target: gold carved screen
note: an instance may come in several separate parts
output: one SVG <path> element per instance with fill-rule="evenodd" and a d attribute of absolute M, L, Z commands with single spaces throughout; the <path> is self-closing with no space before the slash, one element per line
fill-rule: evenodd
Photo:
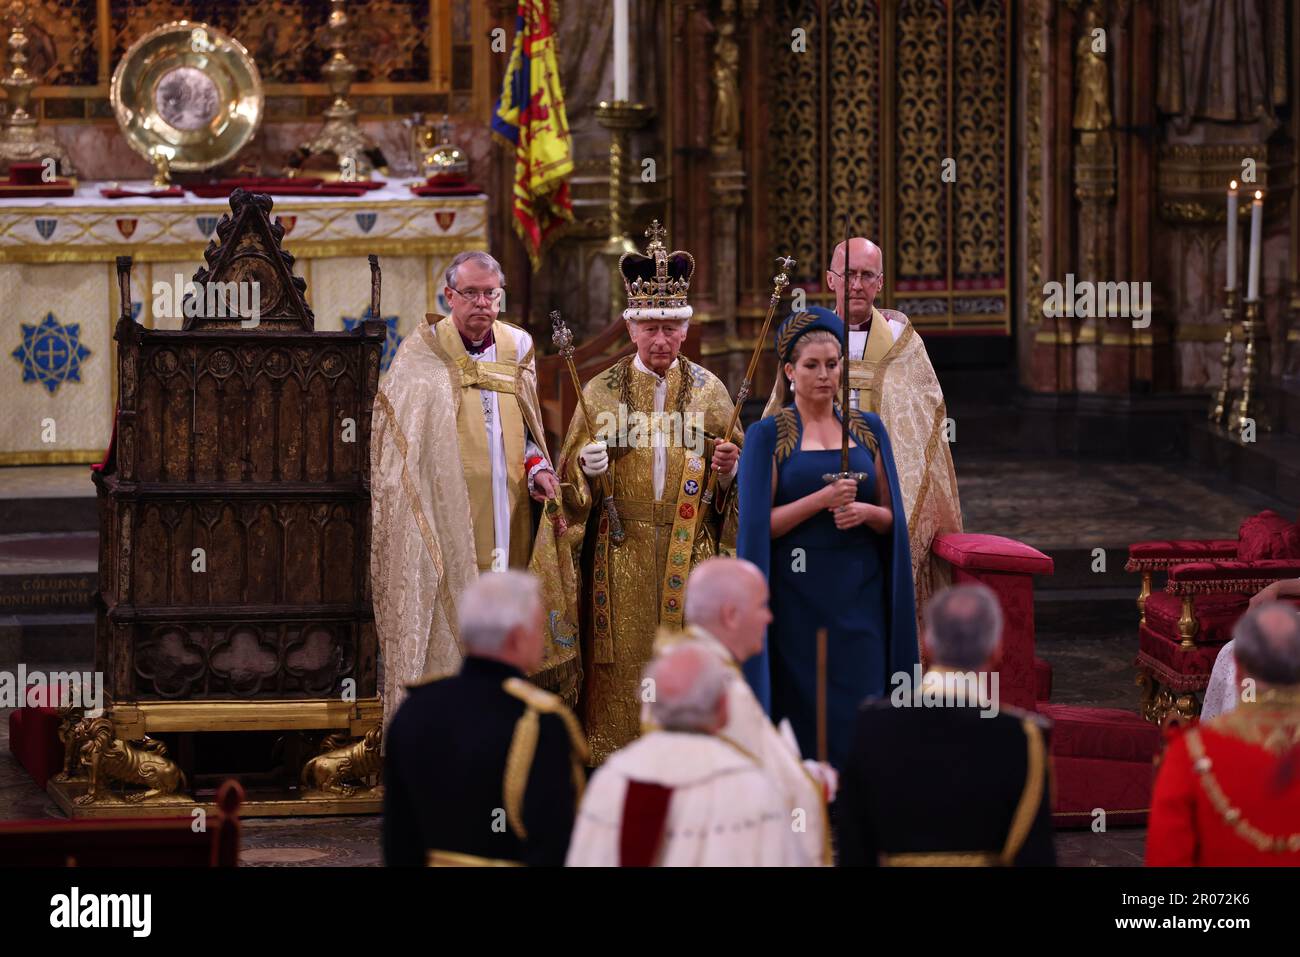
<path fill-rule="evenodd" d="M 793 283 L 807 289 L 815 302 L 832 298 L 822 281 L 832 250 L 845 234 L 846 210 L 852 234 L 872 237 L 884 250 L 886 283 L 879 303 L 905 311 L 921 330 L 1009 334 L 1011 131 L 1012 69 L 1011 0 L 776 0 L 778 54 L 772 58 L 769 138 L 773 255 L 787 251 L 799 261 Z M 807 51 L 792 50 L 802 29 Z"/>
<path fill-rule="evenodd" d="M 39 82 L 34 94 L 42 119 L 55 122 L 113 119 L 108 99 L 109 81 L 115 66 L 134 41 L 157 26 L 179 19 L 205 21 L 226 31 L 242 43 L 256 61 L 267 95 L 267 117 L 271 120 L 317 119 L 330 98 L 320 72 L 330 52 L 325 43 L 329 0 L 38 0 L 26 0 L 24 12 L 28 69 Z M 481 0 L 369 0 L 349 3 L 349 56 L 358 70 L 351 97 L 363 116 L 386 116 L 422 112 L 466 113 L 483 104 L 482 77 L 472 55 L 488 17 Z M 7 1 L 0 10 L 0 48 L 15 22 Z"/>

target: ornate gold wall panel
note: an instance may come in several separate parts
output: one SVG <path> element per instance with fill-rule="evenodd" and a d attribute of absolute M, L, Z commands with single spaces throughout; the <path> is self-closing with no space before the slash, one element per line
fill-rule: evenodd
<path fill-rule="evenodd" d="M 878 46 L 874 41 L 881 31 L 876 0 L 840 0 L 830 4 L 825 32 L 829 35 L 829 74 L 826 100 L 829 104 L 827 131 L 827 160 L 848 156 L 849 162 L 828 162 L 828 237 L 831 248 L 844 236 L 847 213 L 853 234 L 879 232 L 879 115 L 881 90 Z"/>
<path fill-rule="evenodd" d="M 895 35 L 896 62 L 894 107 L 897 117 L 894 151 L 896 183 L 896 234 L 893 272 L 895 289 L 900 276 L 908 289 L 925 288 L 946 279 L 947 202 L 949 190 L 940 188 L 939 176 L 946 156 L 950 156 L 948 128 L 949 101 L 946 62 L 948 23 L 943 4 L 932 0 L 907 0 L 900 4 Z"/>
<path fill-rule="evenodd" d="M 846 207 L 855 233 L 871 236 L 884 248 L 886 275 L 883 303 L 905 310 L 921 328 L 1009 333 L 1011 106 L 1012 92 L 1011 1 L 1001 0 L 777 0 L 770 117 L 772 254 L 788 252 L 799 260 L 794 282 L 809 289 L 815 301 L 829 300 L 821 281 L 832 248 L 843 238 Z M 808 53 L 791 52 L 792 30 L 806 30 Z M 941 179 L 948 159 L 956 181 L 948 184 Z"/>
<path fill-rule="evenodd" d="M 813 52 L 820 49 L 821 23 L 817 0 L 783 2 L 775 42 L 781 45 L 773 59 L 773 98 L 770 114 L 771 207 L 774 226 L 773 248 L 798 260 L 790 280 L 795 284 L 819 284 L 826 250 L 823 228 L 828 218 L 823 187 L 825 171 L 821 166 L 825 151 L 821 138 L 824 127 L 821 110 L 823 76 L 817 66 L 821 58 Z M 790 47 L 791 31 L 800 27 L 808 32 L 808 54 L 795 54 Z"/>
<path fill-rule="evenodd" d="M 64 121 L 112 118 L 107 106 L 108 82 L 115 65 L 134 40 L 155 27 L 176 19 L 204 20 L 227 31 L 245 45 L 256 60 L 269 96 L 278 100 L 271 118 L 315 117 L 329 94 L 319 72 L 330 52 L 322 41 L 330 7 L 326 0 L 29 0 L 29 52 L 39 84 L 35 93 L 45 119 Z M 467 113 L 476 91 L 471 23 L 476 0 L 357 0 L 348 6 L 352 23 L 350 57 L 359 69 L 353 93 L 365 115 L 395 115 L 413 111 Z M 12 20 L 6 3 L 0 22 L 6 37 Z"/>

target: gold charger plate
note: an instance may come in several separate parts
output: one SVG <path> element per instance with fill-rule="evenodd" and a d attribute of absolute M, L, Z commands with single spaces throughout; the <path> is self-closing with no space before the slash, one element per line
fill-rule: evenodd
<path fill-rule="evenodd" d="M 130 146 L 152 163 L 160 153 L 172 170 L 195 171 L 210 169 L 234 157 L 256 132 L 264 112 L 263 88 L 255 62 L 242 44 L 221 30 L 208 24 L 183 20 L 162 25 L 136 40 L 119 62 L 111 80 L 110 97 L 116 118 Z"/>

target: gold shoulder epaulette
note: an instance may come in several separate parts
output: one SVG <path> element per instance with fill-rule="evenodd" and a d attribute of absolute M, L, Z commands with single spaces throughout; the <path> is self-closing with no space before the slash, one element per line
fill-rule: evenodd
<path fill-rule="evenodd" d="M 539 715 L 556 714 L 562 719 L 570 740 L 571 761 L 576 797 L 580 800 L 585 780 L 583 769 L 588 755 L 588 747 L 579 722 L 560 697 L 522 679 L 511 677 L 502 684 L 505 691 L 525 704 L 525 711 L 516 723 L 507 756 L 503 782 L 503 801 L 509 826 L 522 841 L 527 835 L 523 820 L 524 796 L 536 749 L 539 733 Z"/>

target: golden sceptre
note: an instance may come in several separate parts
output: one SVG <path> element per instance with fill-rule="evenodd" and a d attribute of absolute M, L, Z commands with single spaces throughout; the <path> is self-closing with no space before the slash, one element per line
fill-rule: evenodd
<path fill-rule="evenodd" d="M 585 401 L 581 382 L 573 359 L 574 353 L 573 335 L 562 320 L 559 311 L 551 311 L 550 316 L 553 327 L 553 342 L 559 354 L 566 362 L 582 413 L 587 424 L 587 430 L 591 441 L 596 441 L 593 419 Z M 612 479 L 607 470 L 596 482 L 608 518 L 610 539 L 617 546 L 625 540 L 625 534 L 614 501 Z"/>
<path fill-rule="evenodd" d="M 789 257 L 779 257 L 775 260 L 780 266 L 780 271 L 773 278 L 773 288 L 766 317 L 752 353 L 745 377 L 738 391 L 727 428 L 723 435 L 723 441 L 730 441 L 739 420 L 743 404 L 749 396 L 760 356 L 766 344 L 770 326 L 783 291 L 789 282 L 788 272 L 797 261 Z M 717 480 L 716 470 L 711 470 L 702 501 L 703 506 L 711 504 L 713 499 Z"/>

